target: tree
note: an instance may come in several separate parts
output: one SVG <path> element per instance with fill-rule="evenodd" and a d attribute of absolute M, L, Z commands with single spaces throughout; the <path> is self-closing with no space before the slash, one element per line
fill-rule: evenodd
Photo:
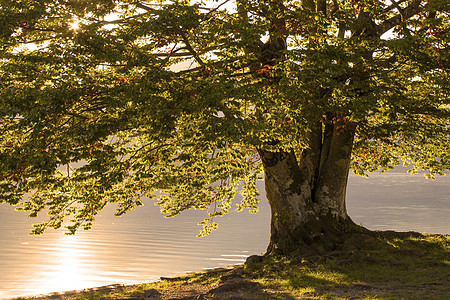
<path fill-rule="evenodd" d="M 163 213 L 174 216 L 188 209 L 206 209 L 209 215 L 203 220 L 204 234 L 215 228 L 214 218 L 228 212 L 236 192 L 244 195 L 237 208 L 256 211 L 259 199 L 255 184 L 263 172 L 267 196 L 272 212 L 269 253 L 288 252 L 314 243 L 330 250 L 346 237 L 345 232 L 356 228 L 345 210 L 345 194 L 349 170 L 361 175 L 377 170 L 387 170 L 402 162 L 413 164 L 412 173 L 424 169 L 431 178 L 449 169 L 450 141 L 448 69 L 449 65 L 449 8 L 446 0 L 422 1 L 334 0 L 272 1 L 244 0 L 229 1 L 25 0 L 21 1 L 1 1 L 0 98 L 1 125 L 0 146 L 0 201 L 15 205 L 35 216 L 43 210 L 49 213 L 48 221 L 35 225 L 34 233 L 41 233 L 48 227 L 59 228 L 69 219 L 68 231 L 73 234 L 79 228 L 89 229 L 97 213 L 108 204 L 116 202 L 118 216 L 141 204 L 144 197 L 157 198 Z"/>

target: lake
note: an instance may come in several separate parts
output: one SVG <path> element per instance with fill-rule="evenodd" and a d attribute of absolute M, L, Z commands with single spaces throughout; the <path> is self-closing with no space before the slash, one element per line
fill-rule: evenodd
<path fill-rule="evenodd" d="M 0 205 L 0 298 L 6 298 L 93 287 L 117 283 L 136 283 L 156 280 L 160 277 L 192 271 L 243 263 L 248 255 L 264 253 L 269 240 L 270 210 L 264 198 L 261 202 L 260 213 L 252 215 L 246 212 L 234 213 L 218 219 L 219 230 L 206 237 L 195 238 L 200 228 L 196 225 L 202 218 L 204 211 L 189 211 L 170 219 L 163 218 L 157 206 L 150 202 L 122 217 L 113 217 L 113 208 L 105 209 L 90 231 L 81 231 L 74 236 L 65 236 L 59 231 L 50 230 L 42 236 L 32 236 L 28 235 L 33 220 L 26 218 L 24 213 L 15 211 L 7 205 Z M 434 181 L 425 179 L 423 175 L 412 176 L 404 173 L 373 174 L 368 178 L 350 175 L 347 196 L 348 213 L 354 221 L 370 229 L 425 232 L 450 234 L 450 176 L 441 177 Z M 258 188 L 264 187 L 262 181 Z"/>

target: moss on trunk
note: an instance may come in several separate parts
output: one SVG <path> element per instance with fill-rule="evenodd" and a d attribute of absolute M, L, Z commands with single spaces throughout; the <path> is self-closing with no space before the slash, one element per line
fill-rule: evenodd
<path fill-rule="evenodd" d="M 278 152 L 260 151 L 265 173 L 265 181 L 266 193 L 271 209 L 271 236 L 267 254 L 278 253 L 287 253 L 298 249 L 315 248 L 319 251 L 335 250 L 335 245 L 344 241 L 348 231 L 362 230 L 346 215 L 345 196 L 354 134 L 355 130 L 354 126 L 346 124 L 343 118 L 342 123 L 335 127 L 340 129 L 338 130 L 331 126 L 315 126 L 309 134 L 310 146 L 298 153 L 278 151 Z"/>

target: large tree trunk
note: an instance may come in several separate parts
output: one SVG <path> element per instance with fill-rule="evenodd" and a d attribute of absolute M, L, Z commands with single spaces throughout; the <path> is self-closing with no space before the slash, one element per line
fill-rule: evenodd
<path fill-rule="evenodd" d="M 327 112 L 325 125 L 319 122 L 312 125 L 308 134 L 309 147 L 302 149 L 294 149 L 289 152 L 272 152 L 264 150 L 259 151 L 264 166 L 266 194 L 271 208 L 271 239 L 266 253 L 284 253 L 303 248 L 331 249 L 346 236 L 342 233 L 346 228 L 355 226 L 346 213 L 345 196 L 353 142 L 355 131 L 355 125 L 349 123 L 341 112 Z M 284 59 L 284 52 L 287 48 L 285 32 L 285 21 L 281 13 L 285 9 L 283 1 L 275 0 L 268 3 L 269 8 L 264 15 L 270 22 L 268 41 L 259 47 L 248 46 L 244 51 L 248 54 L 253 53 L 258 59 L 259 66 L 250 69 L 256 74 L 257 69 Z M 326 0 L 308 0 L 302 2 L 303 7 L 308 10 L 327 14 Z M 317 87 L 317 98 L 325 98 L 329 90 Z M 247 11 L 242 7 L 238 6 L 239 13 L 244 21 L 248 21 Z M 267 85 L 277 84 L 277 78 L 263 82 Z M 319 29 L 310 27 L 310 33 L 316 33 Z"/>
<path fill-rule="evenodd" d="M 285 253 L 302 248 L 315 246 L 316 250 L 332 250 L 343 238 L 342 230 L 354 224 L 346 213 L 345 198 L 346 190 L 354 132 L 354 126 L 347 124 L 336 125 L 328 124 L 322 128 L 322 124 L 317 124 L 309 135 L 309 147 L 296 154 L 295 151 L 287 152 L 278 152 L 260 151 L 265 171 L 265 184 L 267 197 L 271 208 L 271 235 L 267 253 Z"/>

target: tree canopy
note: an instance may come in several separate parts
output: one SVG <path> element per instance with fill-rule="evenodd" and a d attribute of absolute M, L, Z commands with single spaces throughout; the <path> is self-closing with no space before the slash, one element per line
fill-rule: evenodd
<path fill-rule="evenodd" d="M 261 158 L 266 153 L 295 153 L 298 159 L 311 148 L 312 133 L 320 127 L 321 149 L 332 146 L 327 137 L 351 131 L 351 170 L 363 176 L 367 171 L 386 170 L 401 163 L 413 163 L 412 173 L 425 169 L 432 178 L 450 168 L 449 38 L 450 29 L 448 1 L 312 0 L 161 1 L 111 0 L 0 0 L 0 202 L 16 205 L 35 216 L 42 211 L 48 212 L 49 220 L 35 226 L 34 233 L 41 233 L 48 227 L 59 228 L 69 219 L 68 231 L 72 233 L 81 228 L 89 229 L 98 212 L 110 203 L 116 203 L 118 216 L 141 204 L 144 197 L 157 198 L 162 211 L 172 217 L 187 209 L 203 209 L 209 212 L 203 223 L 205 233 L 216 227 L 213 218 L 230 211 L 236 192 L 244 196 L 236 208 L 256 211 L 259 199 L 256 182 L 270 162 Z"/>

